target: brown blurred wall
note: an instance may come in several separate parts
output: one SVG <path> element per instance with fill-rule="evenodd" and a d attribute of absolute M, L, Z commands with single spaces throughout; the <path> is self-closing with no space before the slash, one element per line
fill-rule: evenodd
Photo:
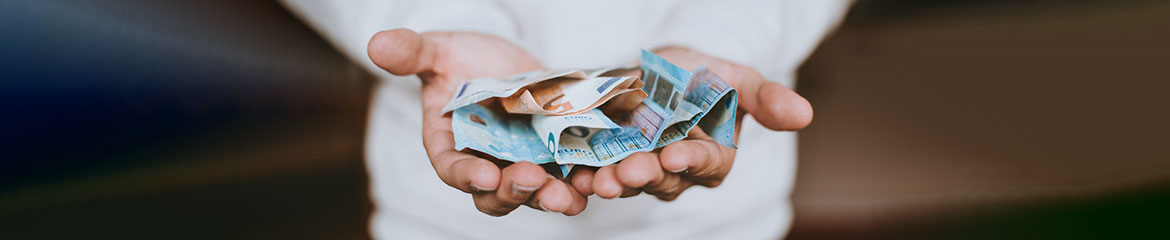
<path fill-rule="evenodd" d="M 859 3 L 836 34 L 827 39 L 801 69 L 799 91 L 810 99 L 816 112 L 812 125 L 800 133 L 798 177 L 794 194 L 795 218 L 792 238 L 920 236 L 910 233 L 936 227 L 942 222 L 957 226 L 983 219 L 1008 222 L 1043 206 L 1063 203 L 1071 208 L 1107 212 L 1126 201 L 1101 200 L 1114 197 L 1166 192 L 1170 187 L 1170 153 L 1165 136 L 1170 133 L 1170 95 L 1164 93 L 1170 84 L 1170 3 L 1163 1 L 1078 2 L 1023 1 L 1019 4 L 901 4 L 897 1 Z M 1108 221 L 1141 221 L 1134 218 Z M 952 233 L 971 233 L 960 228 Z"/>

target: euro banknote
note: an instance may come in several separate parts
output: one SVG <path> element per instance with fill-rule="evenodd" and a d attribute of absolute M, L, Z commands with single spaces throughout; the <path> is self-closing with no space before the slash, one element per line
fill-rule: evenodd
<path fill-rule="evenodd" d="M 515 95 L 500 99 L 507 112 L 523 114 L 560 115 L 580 113 L 597 107 L 618 95 L 625 94 L 639 94 L 645 96 L 641 89 L 643 83 L 635 77 L 596 77 L 592 78 L 580 79 L 565 78 L 540 82 L 528 86 Z"/>
<path fill-rule="evenodd" d="M 546 71 L 534 71 L 517 74 L 504 79 L 490 78 L 479 78 L 470 80 L 458 86 L 458 90 L 453 98 L 442 110 L 446 113 L 463 106 L 476 103 L 492 98 L 504 97 L 511 96 L 522 88 L 533 83 L 563 76 L 570 76 L 579 78 L 583 78 L 586 76 L 584 72 L 571 70 L 550 70 Z"/>
<path fill-rule="evenodd" d="M 733 148 L 736 101 L 736 91 L 718 76 L 701 67 L 693 73 L 672 64 L 650 52 L 643 50 L 641 66 L 641 89 L 646 95 L 621 122 L 615 122 L 596 108 L 584 112 L 566 115 L 524 114 L 511 114 L 499 110 L 493 111 L 478 104 L 466 104 L 454 110 L 452 124 L 458 150 L 471 149 L 507 161 L 530 161 L 538 164 L 553 163 L 559 164 L 564 175 L 573 165 L 603 166 L 615 163 L 636 152 L 647 152 L 685 138 L 691 129 L 697 126 L 721 144 Z"/>
<path fill-rule="evenodd" d="M 532 127 L 531 123 L 521 118 L 510 118 L 506 115 L 493 111 L 478 104 L 471 104 L 456 109 L 452 114 L 452 130 L 455 141 L 455 148 L 461 151 L 469 148 L 502 160 L 513 161 L 529 161 L 537 164 L 541 164 L 554 162 L 553 155 L 541 141 L 540 137 Z"/>
<path fill-rule="evenodd" d="M 685 138 L 690 129 L 697 125 L 719 143 L 735 149 L 734 137 L 735 111 L 737 107 L 737 93 L 723 80 L 705 68 L 700 68 L 694 74 L 670 63 L 655 54 L 642 50 L 642 78 L 645 83 L 643 90 L 650 95 L 633 109 L 625 121 L 619 122 L 620 128 L 602 129 L 595 129 L 584 137 L 563 135 L 559 148 L 554 154 L 555 161 L 559 164 L 574 164 L 592 166 L 603 166 L 615 163 L 634 153 L 650 151 Z"/>
<path fill-rule="evenodd" d="M 479 102 L 491 98 L 498 98 L 506 111 L 510 113 L 521 114 L 566 115 L 586 112 L 619 95 L 626 94 L 635 94 L 644 97 L 645 93 L 641 91 L 642 83 L 636 76 L 600 76 L 605 73 L 618 68 L 617 66 L 582 70 L 554 70 L 529 72 L 502 79 L 488 78 L 473 79 L 460 85 L 454 98 L 442 110 L 448 112 L 460 107 Z"/>
<path fill-rule="evenodd" d="M 570 115 L 534 115 L 530 116 L 509 114 L 498 112 L 477 104 L 471 104 L 455 110 L 452 115 L 452 130 L 455 136 L 456 150 L 463 150 L 469 148 L 489 155 L 498 159 L 512 161 L 528 161 L 540 164 L 554 162 L 551 146 L 556 146 L 561 136 L 572 136 L 589 129 L 606 129 L 619 127 L 599 110 L 595 109 L 582 113 Z"/>

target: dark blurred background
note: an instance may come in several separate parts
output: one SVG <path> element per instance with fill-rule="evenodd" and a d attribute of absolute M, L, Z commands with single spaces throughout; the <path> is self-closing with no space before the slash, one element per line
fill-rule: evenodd
<path fill-rule="evenodd" d="M 1170 211 L 1170 134 L 1170 93 L 1170 10 L 1169 1 L 859 1 L 837 33 L 828 38 L 800 70 L 798 91 L 809 98 L 817 112 L 812 125 L 800 133 L 798 173 L 794 195 L 795 221 L 790 237 L 811 239 L 857 237 L 906 238 L 1057 238 L 1166 238 L 1165 228 Z"/>
<path fill-rule="evenodd" d="M 800 70 L 798 90 L 813 102 L 817 119 L 801 134 L 797 184 L 793 197 L 795 220 L 789 238 L 1066 238 L 1169 237 L 1160 230 L 1170 212 L 1170 149 L 1167 144 L 1170 95 L 1161 93 L 1170 83 L 1170 1 L 1086 1 L 864 0 L 855 5 L 838 32 L 830 36 Z M 366 238 L 370 211 L 363 157 L 363 140 L 373 77 L 344 57 L 275 1 L 38 1 L 0 0 L 0 135 L 0 239 L 49 238 Z"/>
<path fill-rule="evenodd" d="M 0 239 L 89 238 L 294 238 L 346 239 L 367 237 L 366 225 L 371 206 L 367 196 L 362 144 L 373 77 L 341 55 L 275 1 L 46 1 L 4 0 L 0 2 L 0 73 L 4 73 L 0 93 L 4 145 L 0 158 Z"/>

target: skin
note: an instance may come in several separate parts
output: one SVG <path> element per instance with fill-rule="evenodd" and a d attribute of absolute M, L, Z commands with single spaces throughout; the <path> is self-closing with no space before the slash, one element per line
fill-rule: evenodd
<path fill-rule="evenodd" d="M 549 175 L 539 166 L 529 162 L 508 163 L 494 162 L 468 153 L 455 150 L 450 114 L 443 114 L 441 109 L 453 95 L 455 87 L 467 80 L 477 77 L 503 77 L 522 72 L 543 69 L 542 65 L 525 51 L 499 38 L 482 34 L 458 32 L 434 32 L 419 34 L 403 28 L 376 33 L 371 39 L 368 46 L 369 56 L 373 62 L 390 73 L 398 75 L 418 75 L 423 81 L 421 98 L 423 123 L 422 130 L 424 145 L 430 161 L 440 179 L 450 186 L 470 194 L 478 210 L 492 216 L 504 216 L 522 205 L 542 210 L 573 216 L 585 210 L 587 199 L 568 184 Z"/>
<path fill-rule="evenodd" d="M 376 33 L 369 42 L 368 53 L 373 62 L 390 73 L 398 75 L 417 75 L 422 79 L 423 139 L 427 153 L 438 176 L 448 185 L 470 194 L 478 210 L 492 216 L 504 216 L 522 205 L 540 210 L 563 213 L 570 216 L 580 214 L 587 205 L 587 196 L 595 193 L 603 198 L 628 197 L 644 192 L 667 201 L 673 200 L 688 188 L 695 185 L 717 187 L 729 172 L 734 160 L 735 150 L 720 145 L 700 130 L 692 130 L 687 139 L 668 145 L 659 151 L 635 154 L 617 164 L 599 168 L 578 168 L 567 182 L 557 179 L 538 166 L 528 162 L 508 163 L 489 160 L 455 150 L 450 115 L 442 113 L 441 108 L 449 100 L 460 83 L 476 77 L 504 77 L 517 73 L 546 68 L 529 54 L 513 44 L 494 36 L 464 32 L 430 32 L 419 34 L 405 28 Z M 726 80 L 739 91 L 739 121 L 744 113 L 751 114 L 764 126 L 773 130 L 799 130 L 811 122 L 812 110 L 807 101 L 786 87 L 765 80 L 757 71 L 745 66 L 679 47 L 666 47 L 655 52 L 672 62 L 687 69 L 706 66 Z"/>
<path fill-rule="evenodd" d="M 688 133 L 688 138 L 668 145 L 658 151 L 634 154 L 616 164 L 594 169 L 581 169 L 574 173 L 571 183 L 581 194 L 596 194 L 601 198 L 630 197 L 644 192 L 665 201 L 672 201 L 691 186 L 718 187 L 730 171 L 734 162 L 736 150 L 719 144 L 697 127 Z M 751 114 L 762 125 L 772 130 L 783 131 L 803 130 L 812 120 L 812 109 L 808 101 L 790 89 L 774 82 L 766 81 L 762 75 L 750 67 L 680 47 L 665 47 L 654 52 L 670 62 L 686 69 L 695 69 L 704 65 L 738 90 L 740 116 L 736 118 L 736 142 L 744 114 Z"/>

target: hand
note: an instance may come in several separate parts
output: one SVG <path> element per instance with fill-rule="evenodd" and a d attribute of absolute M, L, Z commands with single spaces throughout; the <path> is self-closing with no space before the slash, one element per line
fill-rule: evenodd
<path fill-rule="evenodd" d="M 583 168 L 573 172 L 571 183 L 578 192 L 587 195 L 595 193 L 602 198 L 629 197 L 645 192 L 665 201 L 674 200 L 685 190 L 694 185 L 713 187 L 719 186 L 731 169 L 734 161 L 736 150 L 719 144 L 698 128 L 693 128 L 686 139 L 665 146 L 660 151 L 636 153 L 617 163 L 597 169 Z M 776 83 L 766 81 L 761 74 L 749 67 L 682 48 L 670 47 L 655 52 L 669 61 L 686 69 L 695 69 L 700 66 L 705 66 L 733 86 L 738 92 L 739 115 L 736 119 L 736 142 L 744 114 L 752 114 L 759 123 L 772 130 L 799 130 L 808 125 L 812 118 L 812 109 L 807 100 L 788 88 Z"/>
<path fill-rule="evenodd" d="M 456 86 L 467 80 L 477 77 L 504 77 L 517 73 L 545 68 L 540 63 L 523 50 L 504 40 L 489 35 L 461 32 L 431 32 L 419 34 L 405 28 L 376 33 L 369 42 L 368 53 L 372 61 L 380 67 L 396 75 L 417 74 L 423 81 L 422 94 L 423 140 L 427 153 L 436 172 L 442 181 L 455 188 L 471 194 L 478 210 L 492 216 L 506 215 L 522 204 L 533 208 L 573 215 L 580 213 L 586 207 L 586 198 L 567 184 L 546 173 L 541 167 L 530 162 L 507 163 L 490 161 L 471 154 L 455 150 L 450 115 L 444 115 L 441 109 L 452 98 Z"/>

